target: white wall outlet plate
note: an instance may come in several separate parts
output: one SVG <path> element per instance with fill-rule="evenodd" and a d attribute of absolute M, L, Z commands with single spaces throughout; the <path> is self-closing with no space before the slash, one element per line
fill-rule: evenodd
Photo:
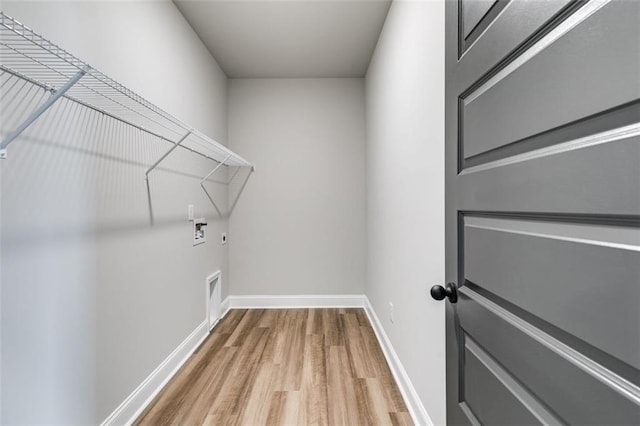
<path fill-rule="evenodd" d="M 193 221 L 194 219 L 194 206 L 193 204 L 189 204 L 188 207 L 188 219 L 189 221 Z"/>
<path fill-rule="evenodd" d="M 227 234 L 228 233 L 224 232 L 222 233 L 221 234 L 221 245 L 226 245 L 227 241 Z"/>

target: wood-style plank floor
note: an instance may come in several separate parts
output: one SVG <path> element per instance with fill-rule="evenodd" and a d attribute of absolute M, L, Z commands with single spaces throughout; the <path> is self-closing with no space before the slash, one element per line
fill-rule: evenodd
<path fill-rule="evenodd" d="M 204 425 L 365 425 L 412 424 L 411 419 L 370 324 L 363 309 L 286 309 L 264 310 L 231 310 L 193 355 L 136 421 L 140 425 Z"/>

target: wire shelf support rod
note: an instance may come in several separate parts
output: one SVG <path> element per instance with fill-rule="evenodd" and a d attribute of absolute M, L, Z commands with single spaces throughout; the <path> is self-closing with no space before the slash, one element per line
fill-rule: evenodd
<path fill-rule="evenodd" d="M 177 142 L 162 156 L 145 172 L 145 179 L 148 179 L 149 174 L 177 148 L 191 135 L 192 131 L 189 131 Z"/>
<path fill-rule="evenodd" d="M 32 112 L 28 118 L 19 126 L 14 131 L 7 135 L 0 145 L 0 159 L 7 159 L 7 147 L 56 102 L 84 76 L 92 69 L 87 65 L 81 69 L 59 89 L 53 89 L 53 93 L 42 105 Z"/>

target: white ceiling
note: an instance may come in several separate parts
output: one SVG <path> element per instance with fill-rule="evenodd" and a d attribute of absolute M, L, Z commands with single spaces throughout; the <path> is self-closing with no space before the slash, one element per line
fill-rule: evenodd
<path fill-rule="evenodd" d="M 234 78 L 265 78 L 360 77 L 364 76 L 392 0 L 181 0 L 173 1 L 229 77 Z"/>

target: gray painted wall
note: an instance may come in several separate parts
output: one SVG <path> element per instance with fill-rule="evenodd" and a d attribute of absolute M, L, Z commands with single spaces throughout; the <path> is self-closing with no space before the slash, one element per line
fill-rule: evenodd
<path fill-rule="evenodd" d="M 367 121 L 367 226 L 368 248 L 366 293 L 434 424 L 445 424 L 445 381 L 444 304 L 433 301 L 428 292 L 431 286 L 444 281 L 444 2 L 400 1 L 393 2 L 366 77 Z M 394 323 L 389 318 L 389 301 L 394 304 Z"/>
<path fill-rule="evenodd" d="M 232 149 L 255 163 L 256 169 L 229 222 L 230 288 L 232 295 L 364 294 L 365 266 L 365 162 L 364 79 L 232 79 L 229 85 L 229 144 Z"/>
<path fill-rule="evenodd" d="M 9 159 L 0 161 L 2 230 L 2 424 L 93 424 L 103 421 L 205 318 L 205 276 L 221 268 L 226 282 L 227 253 L 218 244 L 218 233 L 226 228 L 226 222 L 218 219 L 197 183 L 214 165 L 184 151 L 176 155 L 150 176 L 151 202 L 156 222 L 151 225 L 143 170 L 166 150 L 169 144 L 144 138 L 111 120 L 84 112 L 66 101 L 58 104 L 9 149 Z M 2 9 L 156 104 L 222 142 L 227 139 L 226 77 L 171 2 L 2 2 Z M 186 220 L 188 203 L 196 204 L 196 214 L 209 218 L 210 241 L 194 249 L 191 244 L 191 223 Z M 225 189 L 216 194 L 226 200 Z M 93 129 L 91 135 L 80 129 Z M 229 293 L 223 286 L 223 298 Z"/>

